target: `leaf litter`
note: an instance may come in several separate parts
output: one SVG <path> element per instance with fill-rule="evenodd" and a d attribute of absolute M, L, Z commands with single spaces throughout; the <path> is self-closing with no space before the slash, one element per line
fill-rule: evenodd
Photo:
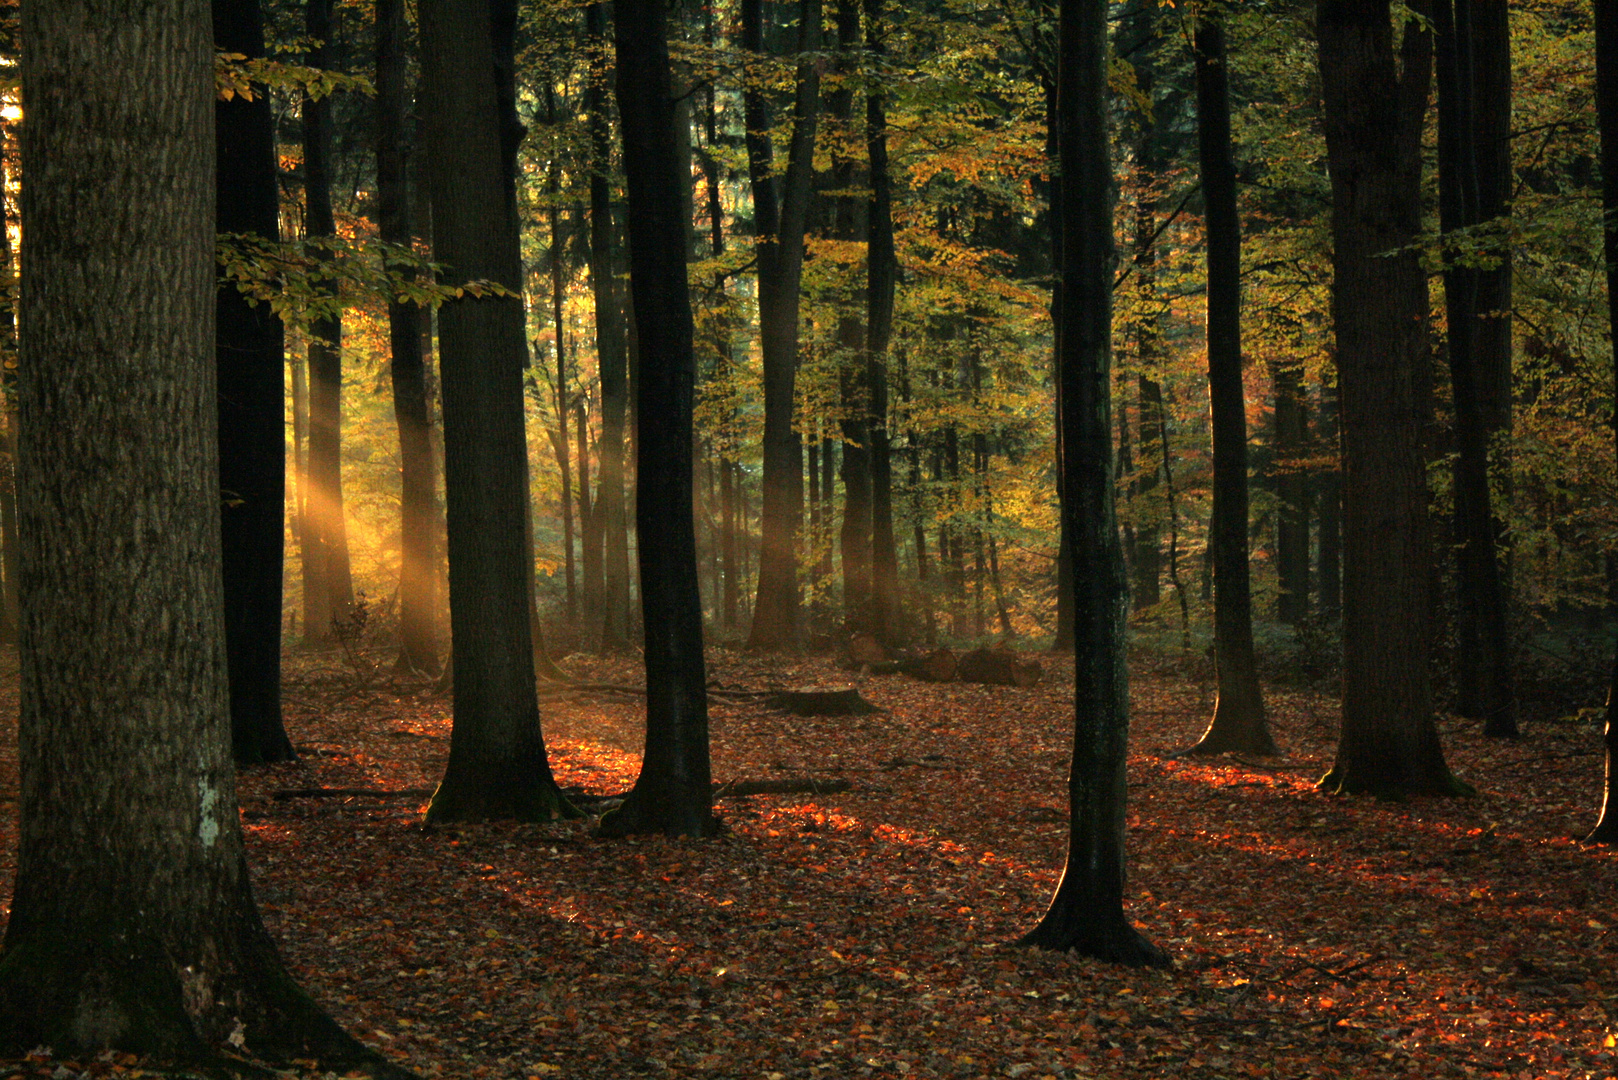
<path fill-rule="evenodd" d="M 242 812 L 257 899 L 295 977 L 355 1035 L 427 1077 L 703 1077 L 775 1080 L 845 1077 L 1399 1077 L 1606 1078 L 1618 1073 L 1618 854 L 1577 842 L 1599 799 L 1599 735 L 1586 720 L 1535 723 L 1522 743 L 1489 741 L 1458 720 L 1443 724 L 1452 768 L 1481 791 L 1475 799 L 1389 802 L 1317 794 L 1335 744 L 1336 701 L 1290 686 L 1267 693 L 1282 759 L 1177 759 L 1207 722 L 1206 689 L 1169 673 L 1133 680 L 1127 910 L 1176 960 L 1172 971 L 1137 971 L 1007 946 L 1036 921 L 1059 876 L 1066 834 L 1065 776 L 1072 725 L 1071 683 L 1055 659 L 1043 684 L 1027 689 L 850 676 L 820 658 L 766 659 L 713 649 L 709 676 L 729 689 L 852 683 L 885 712 L 859 717 L 792 718 L 740 693 L 710 700 L 715 780 L 797 777 L 848 778 L 848 792 L 722 799 L 726 835 L 714 840 L 594 839 L 589 821 L 422 829 L 420 794 L 277 798 L 277 793 L 321 788 L 386 793 L 430 791 L 449 750 L 449 701 L 416 684 L 352 688 L 338 668 L 304 655 L 289 662 L 286 719 L 302 760 L 243 773 Z M 593 689 L 546 688 L 542 709 L 553 769 L 562 786 L 600 797 L 627 791 L 639 767 L 641 702 L 609 687 L 641 684 L 637 663 L 572 657 L 569 670 Z M 78 1065 L 39 1058 L 6 1064 L 0 1076 L 155 1075 L 127 1056 Z M 0 905 L 8 905 L 15 855 L 15 810 L 0 813 Z M 0 749 L 0 802 L 16 798 L 14 736 Z M 15 678 L 0 701 L 7 729 L 15 725 Z"/>

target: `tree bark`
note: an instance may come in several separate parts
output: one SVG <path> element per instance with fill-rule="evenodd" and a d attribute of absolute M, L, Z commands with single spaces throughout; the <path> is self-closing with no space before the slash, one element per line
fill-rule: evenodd
<path fill-rule="evenodd" d="M 820 93 L 819 60 L 812 55 L 819 45 L 821 0 L 801 0 L 795 106 L 788 166 L 778 185 L 774 172 L 769 111 L 763 92 L 752 86 L 744 92 L 749 167 L 758 250 L 760 342 L 764 374 L 763 500 L 757 597 L 748 644 L 751 649 L 776 649 L 796 646 L 802 631 L 796 545 L 803 526 L 802 449 L 792 422 L 798 354 L 799 295 Z M 764 55 L 762 0 L 742 0 L 743 49 L 757 56 Z"/>
<path fill-rule="evenodd" d="M 898 646 L 903 638 L 903 608 L 899 585 L 897 545 L 893 517 L 887 357 L 892 337 L 897 270 L 892 209 L 893 182 L 888 153 L 886 103 L 878 82 L 867 87 L 866 138 L 869 173 L 866 351 L 871 472 L 872 556 L 871 630 L 886 647 Z M 865 43 L 873 63 L 881 63 L 886 54 L 886 25 L 883 20 L 883 0 L 865 0 Z"/>
<path fill-rule="evenodd" d="M 591 279 L 594 293 L 598 364 L 602 404 L 597 510 L 602 519 L 604 554 L 604 592 L 597 642 L 602 651 L 624 650 L 630 646 L 630 585 L 627 508 L 624 483 L 625 427 L 628 399 L 628 348 L 624 307 L 615 275 L 614 232 L 611 198 L 611 142 L 606 89 L 612 66 L 607 37 L 607 4 L 594 2 L 586 8 L 587 33 L 591 46 L 590 73 L 585 93 L 593 161 L 590 181 Z"/>
<path fill-rule="evenodd" d="M 452 300 L 438 310 L 445 443 L 451 626 L 455 668 L 451 749 L 447 771 L 426 814 L 429 823 L 499 818 L 541 820 L 573 812 L 551 776 L 540 726 L 528 601 L 533 572 L 525 541 L 527 462 L 522 379 L 526 350 L 513 174 L 517 133 L 504 124 L 498 60 L 511 54 L 496 41 L 496 25 L 506 45 L 515 26 L 514 6 L 491 12 L 488 0 L 420 0 L 423 106 L 436 261 L 445 264 L 447 281 L 485 279 L 501 283 L 514 295 Z"/>
<path fill-rule="evenodd" d="M 1498 428 L 1487 418 L 1481 348 L 1498 368 L 1498 324 L 1504 321 L 1484 306 L 1484 272 L 1451 249 L 1444 273 L 1450 368 L 1457 454 L 1454 471 L 1458 629 L 1456 660 L 1456 710 L 1462 716 L 1483 719 L 1486 736 L 1517 737 L 1506 592 L 1496 543 L 1504 529 L 1493 512 L 1489 475 L 1490 443 Z M 1477 119 L 1477 36 L 1473 0 L 1432 0 L 1437 40 L 1440 221 L 1444 233 L 1476 227 L 1484 222 L 1479 183 L 1483 153 Z M 1491 276 L 1490 303 L 1499 301 L 1497 274 Z M 1509 323 L 1505 367 L 1509 379 Z M 1497 202 L 1493 214 L 1503 213 L 1503 204 Z"/>
<path fill-rule="evenodd" d="M 1278 582 L 1277 615 L 1280 622 L 1296 627 L 1308 617 L 1310 594 L 1310 483 L 1304 462 L 1308 439 L 1308 413 L 1300 367 L 1294 362 L 1278 358 L 1269 364 L 1274 397 L 1273 445 L 1274 456 L 1273 471 L 1277 496 L 1276 557 Z"/>
<path fill-rule="evenodd" d="M 319 318 L 312 326 L 308 354 L 309 380 L 308 519 L 305 523 L 305 542 L 313 542 L 313 573 L 305 576 L 305 636 L 311 643 L 328 644 L 333 638 L 333 621 L 346 617 L 353 606 L 353 591 L 341 481 L 341 317 Z M 315 254 L 322 251 L 320 240 L 336 234 L 331 192 L 333 126 L 331 97 L 313 98 L 305 94 L 302 101 L 305 197 L 305 233 Z M 305 60 L 310 67 L 322 69 L 332 67 L 333 0 L 306 0 L 306 32 L 312 44 Z"/>
<path fill-rule="evenodd" d="M 1602 179 L 1603 243 L 1610 327 L 1618 327 L 1618 0 L 1594 0 L 1596 83 L 1596 99 Z M 1606 712 L 1604 737 L 1605 769 L 1603 800 L 1598 822 L 1586 842 L 1608 844 L 1618 843 L 1618 652 L 1614 655 Z M 1615 442 L 1618 446 L 1618 354 L 1615 354 L 1613 372 L 1615 395 L 1611 421 Z"/>
<path fill-rule="evenodd" d="M 434 675 L 440 671 L 436 627 L 437 553 L 435 511 L 435 470 L 430 434 L 422 326 L 426 313 L 417 305 L 390 300 L 388 309 L 391 355 L 390 369 L 395 419 L 400 441 L 401 477 L 401 557 L 399 595 L 400 629 L 396 670 Z M 377 214 L 380 239 L 406 248 L 414 242 L 410 218 L 407 58 L 407 30 L 403 0 L 376 0 L 377 131 Z"/>
<path fill-rule="evenodd" d="M 1129 965 L 1167 966 L 1168 955 L 1137 932 L 1123 911 L 1128 702 L 1125 637 L 1128 594 L 1115 515 L 1112 460 L 1110 344 L 1113 282 L 1112 181 L 1107 124 L 1108 41 L 1106 0 L 1061 0 L 1058 29 L 1058 101 L 1060 165 L 1064 180 L 1061 197 L 1063 310 L 1058 344 L 1062 385 L 1063 474 L 1068 497 L 1064 509 L 1074 556 L 1075 676 L 1074 750 L 1068 778 L 1070 826 L 1066 867 L 1047 912 L 1019 944 L 1069 951 Z"/>
<path fill-rule="evenodd" d="M 233 284 L 221 284 L 216 293 L 216 350 L 222 553 L 233 750 L 238 765 L 286 761 L 296 758 L 281 717 L 280 675 L 285 486 L 284 349 L 282 324 L 266 304 L 252 306 Z M 215 102 L 217 232 L 252 234 L 272 242 L 279 240 L 279 203 L 274 126 L 267 91 L 257 86 L 252 97 Z M 213 0 L 214 45 L 222 51 L 258 58 L 265 55 L 262 20 L 257 0 Z"/>
<path fill-rule="evenodd" d="M 81 1059 L 115 1048 L 218 1068 L 237 1021 L 252 1055 L 281 1062 L 313 1056 L 326 1068 L 361 1067 L 378 1075 L 407 1076 L 351 1040 L 292 982 L 256 912 L 247 875 L 233 773 L 221 561 L 215 368 L 214 54 L 208 5 L 199 0 L 158 0 L 135 6 L 98 0 L 32 0 L 22 6 L 22 76 L 32 90 L 22 146 L 23 326 L 18 384 L 22 420 L 21 455 L 20 842 L 14 895 L 0 960 L 0 1055 L 17 1056 L 40 1044 Z"/>
<path fill-rule="evenodd" d="M 688 836 L 712 836 L 719 828 L 713 816 L 702 620 L 695 538 L 692 443 L 695 375 L 694 331 L 685 270 L 689 215 L 683 213 L 690 184 L 689 164 L 683 168 L 675 127 L 675 108 L 663 0 L 617 0 L 615 27 L 618 67 L 617 87 L 628 191 L 631 281 L 641 347 L 642 406 L 637 413 L 637 527 L 639 536 L 659 539 L 639 547 L 647 695 L 647 735 L 641 773 L 622 806 L 602 818 L 602 834 L 659 833 Z"/>
<path fill-rule="evenodd" d="M 1234 162 L 1231 145 L 1228 63 L 1223 17 L 1205 1 L 1195 9 L 1194 54 L 1199 164 L 1205 203 L 1207 247 L 1207 340 L 1213 456 L 1213 503 L 1210 537 L 1214 579 L 1214 626 L 1217 690 L 1214 713 L 1208 729 L 1189 753 L 1210 754 L 1232 751 L 1264 755 L 1277 752 L 1268 728 L 1254 652 L 1248 542 L 1249 519 L 1246 408 L 1243 385 L 1241 322 L 1241 242 Z"/>
<path fill-rule="evenodd" d="M 1320 784 L 1328 791 L 1402 795 L 1460 793 L 1467 789 L 1448 771 L 1433 715 L 1429 676 L 1431 539 L 1427 507 L 1425 416 L 1420 382 L 1428 349 L 1426 277 L 1412 246 L 1420 229 L 1420 137 L 1430 84 L 1431 44 L 1428 32 L 1412 20 L 1396 53 L 1389 0 L 1318 0 L 1317 21 L 1329 169 L 1333 196 L 1333 318 L 1337 341 L 1343 458 L 1343 725 L 1335 764 Z"/>

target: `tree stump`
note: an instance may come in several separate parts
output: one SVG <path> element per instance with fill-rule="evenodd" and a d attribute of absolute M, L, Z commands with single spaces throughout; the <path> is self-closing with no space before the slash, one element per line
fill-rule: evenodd
<path fill-rule="evenodd" d="M 1006 685 L 1026 688 L 1035 685 L 1042 675 L 1042 667 L 1037 659 L 1023 657 L 1007 649 L 978 649 L 961 656 L 957 668 L 957 677 L 963 681 L 995 685 Z"/>
<path fill-rule="evenodd" d="M 766 704 L 798 716 L 844 716 L 869 714 L 878 711 L 877 707 L 866 701 L 854 687 L 806 687 L 802 688 L 774 691 L 766 700 Z"/>

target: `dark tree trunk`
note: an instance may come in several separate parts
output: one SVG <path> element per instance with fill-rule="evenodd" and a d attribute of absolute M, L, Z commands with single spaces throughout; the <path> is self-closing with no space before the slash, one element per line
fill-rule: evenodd
<path fill-rule="evenodd" d="M 599 609 L 604 593 L 604 580 L 601 553 L 601 522 L 592 497 L 590 482 L 589 433 L 587 402 L 582 392 L 574 401 L 573 410 L 574 417 L 577 505 L 580 539 L 581 600 L 585 614 Z"/>
<path fill-rule="evenodd" d="M 641 407 L 637 414 L 637 531 L 658 541 L 639 545 L 647 688 L 647 734 L 641 773 L 621 808 L 603 817 L 600 830 L 608 836 L 641 833 L 698 836 L 714 835 L 702 623 L 695 538 L 692 443 L 695 372 L 694 332 L 686 278 L 687 226 L 682 189 L 689 191 L 690 169 L 683 168 L 677 139 L 663 0 L 617 0 L 615 25 L 618 66 L 617 90 L 628 190 L 631 281 L 641 347 Z"/>
<path fill-rule="evenodd" d="M 1074 650 L 1073 578 L 1074 574 L 1072 545 L 1068 527 L 1066 480 L 1059 463 L 1055 477 L 1058 509 L 1058 541 L 1055 565 L 1056 591 L 1056 625 L 1051 648 L 1054 653 Z M 1050 165 L 1049 190 L 1052 267 L 1059 268 L 1063 265 L 1062 177 L 1058 162 L 1059 148 L 1057 89 L 1053 75 L 1045 84 L 1046 155 Z M 1055 456 L 1058 463 L 1062 460 L 1064 444 L 1060 340 L 1064 307 L 1064 287 L 1059 269 L 1052 277 L 1050 308 L 1053 344 L 1052 363 Z M 1046 3 L 1042 7 L 1047 17 L 1054 17 L 1055 7 Z"/>
<path fill-rule="evenodd" d="M 877 83 L 867 86 L 866 141 L 869 166 L 868 253 L 866 348 L 871 469 L 872 575 L 871 631 L 879 640 L 889 647 L 901 644 L 903 617 L 892 503 L 892 466 L 888 423 L 889 401 L 887 358 L 892 336 L 897 269 L 892 210 L 892 173 L 889 165 L 885 97 Z M 883 20 L 883 0 L 865 0 L 866 48 L 875 63 L 885 58 L 886 29 Z"/>
<path fill-rule="evenodd" d="M 604 556 L 604 599 L 600 613 L 599 646 L 602 650 L 620 650 L 630 646 L 630 584 L 627 513 L 624 480 L 625 428 L 628 400 L 628 347 L 624 309 L 615 276 L 614 231 L 611 197 L 611 142 L 606 89 L 612 66 L 607 37 L 607 9 L 604 3 L 591 3 L 586 9 L 588 36 L 592 44 L 590 77 L 585 93 L 593 161 L 590 183 L 591 277 L 595 300 L 595 320 L 602 412 L 597 504 L 602 520 Z"/>
<path fill-rule="evenodd" d="M 1320 784 L 1328 791 L 1387 794 L 1456 794 L 1464 789 L 1446 766 L 1433 714 L 1429 676 L 1431 537 L 1429 523 L 1422 377 L 1428 346 L 1426 277 L 1413 246 L 1420 229 L 1420 135 L 1426 108 L 1431 65 L 1429 34 L 1412 20 L 1396 53 L 1389 0 L 1318 0 L 1317 17 L 1329 169 L 1333 194 L 1333 318 L 1337 340 L 1343 455 L 1343 730 L 1333 768 Z"/>
<path fill-rule="evenodd" d="M 312 338 L 308 349 L 309 383 L 308 496 L 304 540 L 312 546 L 313 559 L 305 575 L 305 636 L 311 643 L 330 643 L 334 620 L 345 618 L 353 606 L 353 592 L 341 482 L 341 361 L 342 325 L 340 317 L 318 319 L 311 327 Z M 322 252 L 320 241 L 336 234 L 332 202 L 332 102 L 328 95 L 315 100 L 305 93 L 302 101 L 306 236 L 317 255 Z M 306 59 L 309 66 L 322 69 L 332 67 L 333 0 L 306 0 L 306 31 L 312 43 Z"/>
<path fill-rule="evenodd" d="M 1603 246 L 1611 327 L 1618 327 L 1618 0 L 1594 0 L 1596 49 L 1596 98 L 1602 178 Z M 1618 844 L 1618 745 L 1618 655 L 1615 654 L 1605 721 L 1605 777 L 1603 801 L 1598 823 L 1586 839 L 1590 843 Z M 1618 444 L 1618 355 L 1614 360 L 1614 411 L 1611 419 L 1615 440 Z M 1608 331 L 1618 341 L 1618 334 Z"/>
<path fill-rule="evenodd" d="M 1319 613 L 1324 620 L 1335 620 L 1341 614 L 1342 550 L 1341 513 L 1341 450 L 1338 418 L 1338 394 L 1335 384 L 1322 385 L 1317 427 L 1317 438 L 1327 460 L 1315 478 L 1319 544 Z"/>
<path fill-rule="evenodd" d="M 515 143 L 503 129 L 497 58 L 511 54 L 496 43 L 496 27 L 514 29 L 514 8 L 491 13 L 488 0 L 421 0 L 423 111 L 436 259 L 446 265 L 447 282 L 482 278 L 503 283 L 516 296 L 454 299 L 439 309 L 446 478 L 452 640 L 454 651 L 454 718 L 448 768 L 427 812 L 429 822 L 500 818 L 545 819 L 572 811 L 552 779 L 540 727 L 528 600 L 533 573 L 525 541 L 527 462 L 522 380 L 526 358 L 515 198 L 507 162 L 515 159 Z"/>
<path fill-rule="evenodd" d="M 1076 671 L 1074 751 L 1068 778 L 1070 826 L 1066 867 L 1047 912 L 1020 944 L 1080 953 L 1123 964 L 1167 966 L 1169 957 L 1135 930 L 1123 909 L 1128 700 L 1125 641 L 1128 595 L 1115 516 L 1112 460 L 1110 342 L 1113 262 L 1111 172 L 1107 126 L 1108 39 L 1105 0 L 1062 0 L 1060 7 L 1058 93 L 1060 163 L 1064 181 L 1059 213 L 1063 220 L 1063 314 L 1059 342 L 1064 431 L 1062 469 L 1069 497 L 1065 510 L 1074 557 L 1075 667 Z"/>
<path fill-rule="evenodd" d="M 1484 409 L 1483 366 L 1478 347 L 1486 341 L 1498 353 L 1497 324 L 1504 321 L 1484 307 L 1483 270 L 1462 263 L 1451 251 L 1444 274 L 1448 341 L 1457 453 L 1454 474 L 1458 626 L 1456 661 L 1456 710 L 1461 716 L 1484 719 L 1484 734 L 1509 738 L 1517 735 L 1506 596 L 1496 543 L 1503 529 L 1492 510 L 1489 476 L 1489 454 L 1492 431 Z M 1433 0 L 1438 59 L 1440 224 L 1445 233 L 1477 226 L 1483 221 L 1478 182 L 1483 154 L 1476 119 L 1474 0 Z M 1491 303 L 1499 300 L 1497 284 L 1488 296 Z M 1506 367 L 1509 374 L 1509 336 Z"/>
<path fill-rule="evenodd" d="M 3 575 L 3 589 L 0 593 L 0 640 L 7 644 L 17 644 L 20 615 L 18 604 L 18 549 L 16 492 L 17 422 L 14 375 L 8 375 L 0 381 L 0 408 L 4 413 L 4 462 L 0 476 L 0 571 Z M 9 276 L 16 274 L 16 265 L 9 232 L 11 219 L 5 198 L 0 197 L 0 271 Z M 16 313 L 9 303 L 0 312 L 0 347 L 14 357 L 17 348 Z M 0 192 L 6 190 L 9 173 L 6 162 L 6 126 L 0 126 Z"/>
<path fill-rule="evenodd" d="M 246 868 L 233 771 L 221 563 L 215 367 L 214 54 L 208 5 L 199 0 L 158 0 L 134 6 L 97 0 L 51 0 L 22 6 L 22 76 L 33 89 L 22 145 L 23 326 L 18 384 L 22 425 L 19 506 L 21 516 L 20 837 L 14 893 L 0 961 L 0 1055 L 16 1057 L 41 1044 L 83 1060 L 113 1048 L 224 1069 L 228 1038 L 238 1021 L 252 1055 L 268 1059 L 319 1058 L 323 1068 L 361 1067 L 381 1075 L 404 1076 L 349 1038 L 292 982 L 255 910 Z"/>
<path fill-rule="evenodd" d="M 1276 536 L 1278 585 L 1277 618 L 1288 625 L 1298 626 L 1309 614 L 1310 578 L 1309 476 L 1305 467 L 1308 436 L 1308 415 L 1301 372 L 1297 364 L 1282 360 L 1269 364 L 1274 396 L 1274 479 L 1278 499 Z"/>
<path fill-rule="evenodd" d="M 283 326 L 267 305 L 251 306 L 235 285 L 221 285 L 216 302 L 216 356 L 226 638 L 233 748 L 238 765 L 288 761 L 296 757 L 282 721 L 280 683 L 285 481 Z M 216 221 L 218 232 L 254 234 L 272 242 L 279 239 L 279 207 L 274 125 L 267 93 L 259 86 L 250 101 L 241 97 L 215 103 L 216 159 Z M 215 47 L 255 59 L 265 55 L 262 20 L 257 0 L 212 0 Z"/>
<path fill-rule="evenodd" d="M 419 306 L 394 301 L 389 303 L 392 390 L 401 461 L 401 562 L 399 592 L 400 616 L 398 670 L 437 674 L 439 667 L 436 627 L 437 533 L 435 518 L 435 471 L 431 440 L 421 324 L 427 316 Z M 377 126 L 377 193 L 379 234 L 383 241 L 407 247 L 413 242 L 408 177 L 408 142 L 407 31 L 404 0 L 376 0 Z"/>
<path fill-rule="evenodd" d="M 1231 147 L 1227 48 L 1221 14 L 1205 6 L 1197 10 L 1194 47 L 1199 163 L 1205 203 L 1208 271 L 1207 338 L 1214 476 L 1210 542 L 1214 580 L 1214 625 L 1217 695 L 1211 724 L 1190 753 L 1211 754 L 1232 751 L 1272 755 L 1276 750 L 1267 723 L 1254 652 L 1248 542 L 1248 462 L 1242 365 L 1240 268 L 1241 244 L 1234 162 Z"/>
<path fill-rule="evenodd" d="M 575 565 L 572 464 L 568 439 L 568 414 L 570 410 L 567 360 L 564 329 L 564 304 L 565 298 L 560 210 L 554 201 L 559 195 L 560 177 L 559 168 L 553 167 L 550 179 L 550 191 L 553 202 L 549 210 L 551 251 L 552 318 L 555 336 L 556 378 L 555 389 L 556 427 L 553 443 L 560 472 L 566 614 L 569 625 L 576 624 L 578 618 L 576 569 Z M 553 100 L 552 105 L 552 124 L 555 120 Z"/>
<path fill-rule="evenodd" d="M 1162 601 L 1161 580 L 1164 562 L 1160 540 L 1162 511 L 1154 504 L 1162 497 L 1156 493 L 1167 470 L 1167 426 L 1161 382 L 1144 373 L 1138 377 L 1139 471 L 1135 494 L 1138 499 L 1147 503 L 1138 516 L 1134 572 L 1133 603 L 1136 610 L 1154 607 Z M 1143 359 L 1150 357 L 1156 370 L 1156 327 L 1142 329 L 1139 347 Z"/>
<path fill-rule="evenodd" d="M 771 146 L 769 110 L 762 90 L 751 86 L 744 94 L 748 154 L 758 249 L 760 343 L 764 375 L 763 500 L 757 598 L 748 643 L 750 648 L 775 649 L 796 646 L 802 633 L 796 550 L 803 519 L 802 460 L 800 441 L 792 423 L 798 350 L 799 295 L 819 102 L 819 59 L 811 55 L 819 46 L 821 0 L 801 0 L 797 86 L 788 166 L 777 187 Z M 743 49 L 757 56 L 764 55 L 762 0 L 742 0 Z"/>

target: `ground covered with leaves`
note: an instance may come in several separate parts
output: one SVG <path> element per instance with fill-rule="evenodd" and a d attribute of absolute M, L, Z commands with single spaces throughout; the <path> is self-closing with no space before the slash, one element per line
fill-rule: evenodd
<path fill-rule="evenodd" d="M 449 702 L 425 684 L 365 680 L 327 658 L 291 664 L 286 720 L 303 760 L 244 774 L 241 806 L 259 903 L 297 978 L 359 1037 L 427 1076 L 512 1078 L 1125 1077 L 1608 1077 L 1618 1073 L 1618 853 L 1580 845 L 1599 797 L 1599 734 L 1589 719 L 1534 722 L 1520 744 L 1485 741 L 1470 724 L 1443 724 L 1452 767 L 1481 791 L 1474 799 L 1396 803 L 1324 796 L 1313 790 L 1334 749 L 1337 703 L 1315 692 L 1277 687 L 1268 694 L 1282 759 L 1191 761 L 1172 756 L 1195 741 L 1209 712 L 1207 688 L 1169 674 L 1136 676 L 1130 765 L 1129 908 L 1144 932 L 1174 955 L 1172 971 L 1133 971 L 1007 945 L 1036 921 L 1060 871 L 1066 828 L 1064 780 L 1072 728 L 1071 677 L 1058 659 L 1031 690 L 848 675 L 821 659 L 771 660 L 715 651 L 709 675 L 729 691 L 852 683 L 885 711 L 859 717 L 797 718 L 737 692 L 712 700 L 715 779 L 844 778 L 847 792 L 720 800 L 726 835 L 712 841 L 595 839 L 590 822 L 422 829 L 420 813 L 448 755 Z M 554 770 L 563 786 L 602 796 L 627 790 L 638 768 L 641 707 L 638 665 L 574 658 L 568 669 L 591 689 L 547 686 L 541 701 Z M 15 761 L 9 729 L 0 761 L 0 889 L 9 889 L 15 842 Z M 70 1068 L 42 1059 L 0 1075 L 135 1075 L 141 1063 L 117 1059 Z M 335 787 L 368 794 L 296 794 Z"/>

